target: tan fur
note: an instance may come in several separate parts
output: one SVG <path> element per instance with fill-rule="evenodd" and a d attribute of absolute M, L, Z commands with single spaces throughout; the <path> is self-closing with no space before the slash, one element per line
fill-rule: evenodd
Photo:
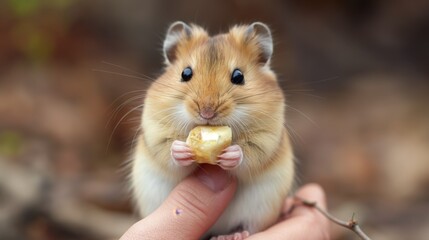
<path fill-rule="evenodd" d="M 171 189 L 182 179 L 194 170 L 196 166 L 180 167 L 173 165 L 170 154 L 171 143 L 175 140 L 185 141 L 190 130 L 197 125 L 205 124 L 198 120 L 198 109 L 206 106 L 216 108 L 217 117 L 210 123 L 216 125 L 227 125 L 233 129 L 233 143 L 242 147 L 244 158 L 242 164 L 230 172 L 239 179 L 239 190 L 235 199 L 240 199 L 240 193 L 250 191 L 252 185 L 261 186 L 257 193 L 272 199 L 262 200 L 273 208 L 260 213 L 264 216 L 251 216 L 262 220 L 244 219 L 230 224 L 242 224 L 252 232 L 259 231 L 274 222 L 279 213 L 282 201 L 290 190 L 293 181 L 294 171 L 292 150 L 284 124 L 284 96 L 276 81 L 276 77 L 267 64 L 263 65 L 258 60 L 261 51 L 255 36 L 246 37 L 247 26 L 240 26 L 232 28 L 229 33 L 211 37 L 200 27 L 192 26 L 192 36 L 179 42 L 176 49 L 176 60 L 167 66 L 164 73 L 154 82 L 147 92 L 142 119 L 142 134 L 137 145 L 132 176 L 134 194 L 143 217 L 148 214 L 161 203 L 152 204 L 148 201 L 154 201 L 149 195 L 154 187 L 147 184 L 162 184 L 167 186 L 159 190 L 162 196 L 166 196 Z M 245 85 L 233 85 L 230 80 L 232 71 L 238 67 L 244 74 Z M 221 219 L 229 216 L 225 213 L 211 231 L 217 234 L 225 234 L 236 226 L 224 226 Z M 193 78 L 188 82 L 180 82 L 183 69 L 189 66 L 193 69 Z M 246 199 L 235 202 L 229 207 L 238 209 L 246 205 Z M 231 215 L 236 210 L 230 209 Z M 250 204 L 249 207 L 258 207 Z"/>

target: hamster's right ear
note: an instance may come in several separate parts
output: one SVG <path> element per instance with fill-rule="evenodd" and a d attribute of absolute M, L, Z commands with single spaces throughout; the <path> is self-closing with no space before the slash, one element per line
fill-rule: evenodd
<path fill-rule="evenodd" d="M 178 43 L 182 40 L 187 39 L 191 37 L 192 31 L 191 27 L 189 26 L 185 23 L 181 21 L 177 21 L 170 25 L 170 26 L 168 30 L 167 31 L 166 37 L 163 44 L 163 50 L 165 61 L 167 64 L 171 64 L 176 58 L 176 52 Z"/>
<path fill-rule="evenodd" d="M 267 64 L 270 60 L 273 53 L 273 41 L 271 32 L 269 28 L 266 24 L 259 22 L 255 22 L 248 27 L 245 33 L 245 39 L 248 41 L 255 41 L 260 51 L 259 62 L 263 64 Z"/>

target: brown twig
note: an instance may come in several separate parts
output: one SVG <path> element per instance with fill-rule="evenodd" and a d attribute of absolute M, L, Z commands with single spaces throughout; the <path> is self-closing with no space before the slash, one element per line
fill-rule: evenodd
<path fill-rule="evenodd" d="M 310 207 L 315 209 L 321 213 L 327 218 L 331 221 L 340 226 L 342 226 L 351 230 L 357 234 L 361 239 L 366 240 L 371 240 L 371 238 L 369 237 L 363 232 L 358 223 L 354 218 L 354 212 L 351 218 L 348 222 L 340 220 L 329 213 L 325 210 L 318 206 L 316 202 L 309 201 L 301 198 L 295 195 L 295 199 L 299 200 L 304 206 Z"/>

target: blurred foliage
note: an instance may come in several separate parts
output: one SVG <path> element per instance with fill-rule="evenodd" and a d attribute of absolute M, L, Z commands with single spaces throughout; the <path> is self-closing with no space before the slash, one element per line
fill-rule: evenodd
<path fill-rule="evenodd" d="M 64 15 L 71 6 L 76 3 L 70 0 L 8 0 L 7 7 L 10 11 L 8 12 L 15 23 L 15 25 L 10 34 L 11 39 L 16 45 L 16 49 L 22 53 L 29 62 L 39 65 L 48 61 L 53 57 L 54 49 L 55 49 L 58 35 L 58 31 L 66 31 L 68 19 L 63 17 Z"/>
<path fill-rule="evenodd" d="M 71 6 L 74 1 L 70 0 L 8 0 L 8 5 L 13 15 L 20 17 L 30 17 L 35 15 L 40 12 L 44 8 L 48 8 L 53 10 L 60 11 L 65 9 Z"/>
<path fill-rule="evenodd" d="M 23 17 L 27 17 L 32 15 L 37 12 L 41 5 L 43 1 L 35 0 L 8 0 L 10 9 L 15 16 Z"/>
<path fill-rule="evenodd" d="M 54 43 L 49 34 L 46 34 L 40 29 L 32 23 L 24 23 L 17 26 L 13 33 L 19 47 L 29 61 L 36 64 L 46 62 L 52 55 L 53 50 L 54 46 L 53 45 Z"/>
<path fill-rule="evenodd" d="M 11 131 L 3 131 L 5 132 L 0 132 L 0 156 L 7 157 L 15 157 L 19 155 L 22 151 L 23 143 L 23 138 L 19 133 Z"/>

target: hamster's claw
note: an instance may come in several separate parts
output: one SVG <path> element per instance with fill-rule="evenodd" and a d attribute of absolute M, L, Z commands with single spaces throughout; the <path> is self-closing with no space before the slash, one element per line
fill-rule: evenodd
<path fill-rule="evenodd" d="M 210 240 L 241 240 L 246 239 L 250 235 L 248 231 L 244 231 L 242 232 L 238 232 L 233 234 L 227 235 L 222 235 L 210 238 Z"/>
<path fill-rule="evenodd" d="M 186 143 L 182 141 L 177 140 L 172 143 L 171 149 L 171 153 L 172 159 L 174 163 L 180 166 L 188 166 L 195 162 L 194 158 L 193 160 L 194 155 L 191 150 Z"/>
<path fill-rule="evenodd" d="M 243 159 L 243 153 L 241 147 L 238 145 L 232 145 L 223 150 L 222 154 L 218 156 L 217 164 L 222 168 L 225 170 L 230 170 L 240 165 Z"/>

